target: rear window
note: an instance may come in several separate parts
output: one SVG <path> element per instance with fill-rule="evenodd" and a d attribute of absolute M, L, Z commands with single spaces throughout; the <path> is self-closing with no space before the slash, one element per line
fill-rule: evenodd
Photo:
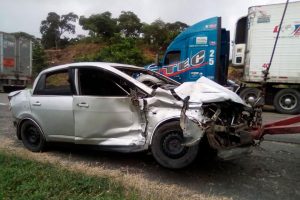
<path fill-rule="evenodd" d="M 34 93 L 34 94 L 43 95 L 72 95 L 71 85 L 70 83 L 68 70 L 62 70 L 60 71 L 52 72 L 45 75 L 39 81 L 37 85 L 36 90 Z"/>

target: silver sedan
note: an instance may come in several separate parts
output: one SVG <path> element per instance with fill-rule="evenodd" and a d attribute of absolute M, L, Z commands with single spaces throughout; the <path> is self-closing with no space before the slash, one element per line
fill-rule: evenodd
<path fill-rule="evenodd" d="M 28 89 L 9 93 L 10 105 L 14 119 L 14 123 L 17 128 L 17 137 L 22 140 L 25 147 L 34 152 L 43 151 L 47 142 L 53 141 L 80 144 L 99 145 L 111 150 L 126 152 L 133 152 L 151 150 L 154 157 L 162 166 L 170 168 L 181 168 L 190 164 L 197 156 L 200 141 L 204 141 L 221 156 L 228 156 L 227 151 L 233 149 L 246 149 L 253 144 L 253 140 L 247 131 L 252 123 L 254 114 L 251 108 L 247 105 L 233 92 L 204 77 L 195 82 L 179 83 L 155 72 L 134 66 L 112 63 L 97 63 L 90 62 L 69 64 L 53 67 L 40 72 L 33 85 L 33 89 Z"/>

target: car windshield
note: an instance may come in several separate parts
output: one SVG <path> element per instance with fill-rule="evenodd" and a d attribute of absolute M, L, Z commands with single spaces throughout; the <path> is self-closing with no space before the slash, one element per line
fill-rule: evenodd
<path fill-rule="evenodd" d="M 142 69 L 137 68 L 120 66 L 114 66 L 114 67 L 123 72 L 142 83 L 152 88 L 159 87 L 163 88 L 164 89 L 170 89 L 175 88 L 181 84 L 171 79 L 156 72 L 148 70 L 141 68 Z"/>

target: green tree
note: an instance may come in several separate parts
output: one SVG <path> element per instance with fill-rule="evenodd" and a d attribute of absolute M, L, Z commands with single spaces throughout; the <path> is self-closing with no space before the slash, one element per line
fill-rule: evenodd
<path fill-rule="evenodd" d="M 42 35 L 42 44 L 43 44 L 45 48 L 49 48 L 54 47 L 58 48 L 60 44 L 61 37 L 65 32 L 74 34 L 75 32 L 75 26 L 73 23 L 77 21 L 78 17 L 77 15 L 71 12 L 65 15 L 61 16 L 54 12 L 49 12 L 47 18 L 41 22 L 40 31 Z"/>
<path fill-rule="evenodd" d="M 132 38 L 124 38 L 119 35 L 121 34 L 115 34 L 109 41 L 109 45 L 101 49 L 99 53 L 92 55 L 87 55 L 77 58 L 76 61 L 92 61 L 111 62 L 122 63 L 131 64 L 135 65 L 142 66 L 147 63 L 151 63 L 152 61 L 146 60 L 141 49 L 137 47 L 136 41 Z"/>
<path fill-rule="evenodd" d="M 33 44 L 32 60 L 33 62 L 33 75 L 35 76 L 44 69 L 48 66 L 46 60 L 46 55 L 44 50 L 40 42 L 35 41 Z"/>
<path fill-rule="evenodd" d="M 118 19 L 118 25 L 121 32 L 127 37 L 138 37 L 140 33 L 142 25 L 142 24 L 140 21 L 140 20 L 137 15 L 130 11 L 122 11 Z"/>
<path fill-rule="evenodd" d="M 114 33 L 118 32 L 117 21 L 116 19 L 112 18 L 111 12 L 105 12 L 100 14 L 92 15 L 91 16 L 87 18 L 83 16 L 80 16 L 79 20 L 79 24 L 81 25 L 84 30 L 88 30 L 90 35 L 93 36 L 100 36 L 106 39 L 107 39 L 113 36 L 115 34 Z"/>
<path fill-rule="evenodd" d="M 156 49 L 165 50 L 172 40 L 181 32 L 186 28 L 188 27 L 188 25 L 184 23 L 178 21 L 174 23 L 166 23 L 160 19 L 157 19 L 157 20 L 150 24 L 151 25 L 144 23 L 142 29 L 143 34 L 143 38 L 146 43 L 151 45 Z"/>
<path fill-rule="evenodd" d="M 182 22 L 178 21 L 174 22 L 176 23 L 168 23 L 166 24 L 166 28 L 168 31 L 168 36 L 166 42 L 169 43 L 178 35 L 187 28 L 189 27 L 188 25 Z"/>
<path fill-rule="evenodd" d="M 166 39 L 168 36 L 168 31 L 166 28 L 166 24 L 161 19 L 157 19 L 157 20 L 150 24 L 151 25 L 144 23 L 142 28 L 143 36 L 145 42 L 151 45 L 155 48 L 161 48 L 165 49 L 165 43 Z"/>

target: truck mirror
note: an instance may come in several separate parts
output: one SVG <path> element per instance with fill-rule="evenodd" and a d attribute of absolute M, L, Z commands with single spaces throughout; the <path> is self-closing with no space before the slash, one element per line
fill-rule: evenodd
<path fill-rule="evenodd" d="M 160 61 L 159 60 L 159 54 L 157 52 L 155 59 L 155 65 L 158 66 L 162 65 Z"/>

